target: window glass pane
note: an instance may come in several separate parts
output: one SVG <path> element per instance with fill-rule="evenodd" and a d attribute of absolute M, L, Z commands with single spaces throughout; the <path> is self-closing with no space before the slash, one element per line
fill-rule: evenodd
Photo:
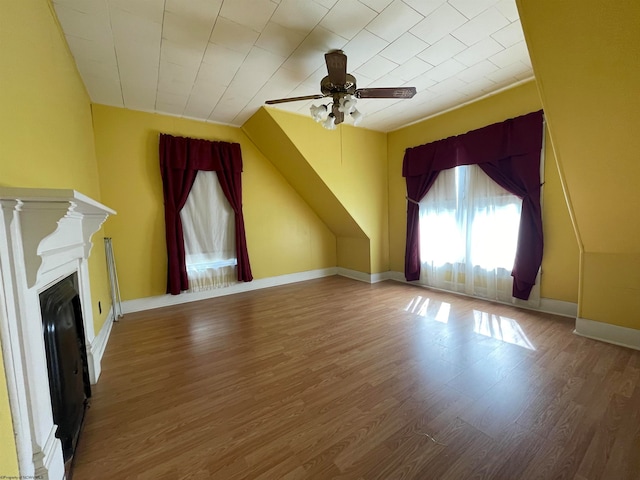
<path fill-rule="evenodd" d="M 458 167 L 440 172 L 434 184 L 420 204 L 420 252 L 422 264 L 422 280 L 429 285 L 493 299 L 507 299 L 511 297 L 512 280 L 510 276 L 516 250 L 522 201 L 516 196 L 511 194 L 493 181 L 476 165 Z"/>

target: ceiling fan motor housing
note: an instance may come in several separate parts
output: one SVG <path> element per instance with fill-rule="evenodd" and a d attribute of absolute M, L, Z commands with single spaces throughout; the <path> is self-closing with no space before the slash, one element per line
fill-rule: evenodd
<path fill-rule="evenodd" d="M 335 85 L 329 80 L 329 76 L 324 77 L 321 82 L 321 91 L 323 95 L 335 97 L 335 96 L 354 95 L 356 90 L 356 79 L 350 74 L 346 74 L 346 82 L 342 85 Z"/>

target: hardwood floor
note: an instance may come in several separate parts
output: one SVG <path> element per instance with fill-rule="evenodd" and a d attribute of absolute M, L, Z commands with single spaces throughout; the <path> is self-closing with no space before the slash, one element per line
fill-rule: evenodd
<path fill-rule="evenodd" d="M 328 278 L 128 315 L 113 328 L 76 457 L 74 480 L 119 479 L 422 479 L 640 479 L 640 352 L 574 336 L 572 320 L 391 282 L 370 285 L 340 277 Z"/>

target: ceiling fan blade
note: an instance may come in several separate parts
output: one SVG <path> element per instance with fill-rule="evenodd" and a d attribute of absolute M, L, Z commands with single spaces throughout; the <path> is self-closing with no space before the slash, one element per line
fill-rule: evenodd
<path fill-rule="evenodd" d="M 325 97 L 325 95 L 318 94 L 312 95 L 295 97 L 285 98 L 265 101 L 265 104 L 276 104 L 296 101 L 307 100 L 320 99 Z"/>
<path fill-rule="evenodd" d="M 357 89 L 354 95 L 358 98 L 392 98 L 403 99 L 412 98 L 416 93 L 416 87 L 399 87 L 395 88 L 392 87 L 388 88 L 367 88 Z"/>
<path fill-rule="evenodd" d="M 326 62 L 329 80 L 334 85 L 345 85 L 347 78 L 347 56 L 340 50 L 335 50 L 326 54 L 325 55 L 325 62 Z"/>

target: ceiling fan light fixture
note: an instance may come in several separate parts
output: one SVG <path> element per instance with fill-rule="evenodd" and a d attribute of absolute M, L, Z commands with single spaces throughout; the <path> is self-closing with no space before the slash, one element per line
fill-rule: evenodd
<path fill-rule="evenodd" d="M 327 117 L 323 124 L 323 127 L 328 130 L 335 130 L 336 128 L 335 121 L 335 117 L 332 113 L 327 116 Z"/>
<path fill-rule="evenodd" d="M 351 116 L 353 120 L 353 125 L 355 126 L 359 125 L 362 120 L 364 115 L 359 111 L 358 111 L 355 107 L 351 113 Z"/>
<path fill-rule="evenodd" d="M 339 100 L 339 105 L 338 110 L 343 113 L 348 114 L 355 110 L 356 100 L 352 95 L 344 95 Z"/>
<path fill-rule="evenodd" d="M 310 110 L 311 115 L 314 120 L 319 123 L 326 119 L 325 118 L 325 117 L 327 113 L 327 106 L 325 105 L 321 105 L 317 106 L 315 105 L 311 105 Z"/>
<path fill-rule="evenodd" d="M 347 72 L 347 58 L 343 50 L 332 50 L 324 56 L 328 74 L 320 82 L 320 94 L 293 97 L 268 100 L 264 103 L 271 105 L 296 101 L 318 100 L 330 97 L 330 102 L 323 105 L 310 105 L 310 116 L 317 122 L 322 124 L 325 129 L 334 130 L 347 118 L 351 117 L 354 125 L 360 124 L 364 115 L 356 109 L 357 99 L 376 99 L 380 98 L 399 99 L 408 99 L 416 95 L 416 87 L 391 87 L 357 88 L 355 77 Z"/>

